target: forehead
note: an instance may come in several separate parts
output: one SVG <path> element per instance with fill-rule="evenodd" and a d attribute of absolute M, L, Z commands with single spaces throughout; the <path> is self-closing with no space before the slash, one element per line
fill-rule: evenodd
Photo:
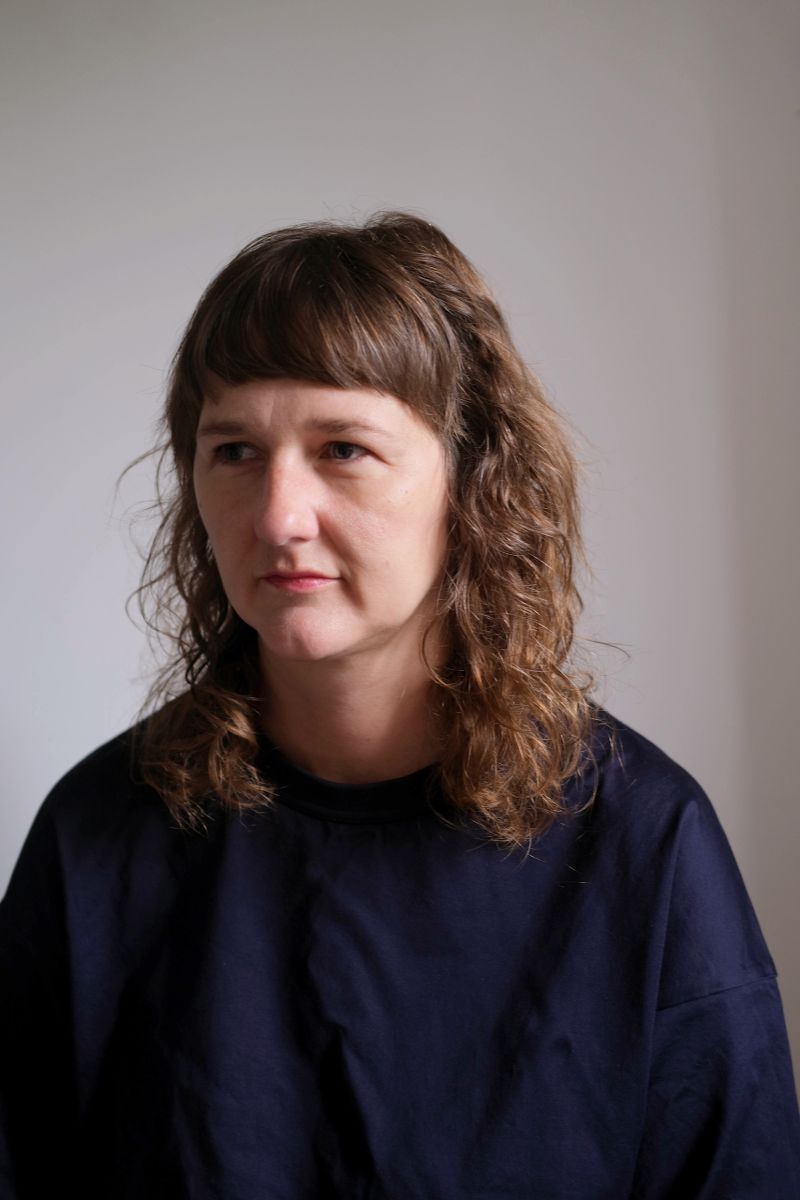
<path fill-rule="evenodd" d="M 359 427 L 363 431 L 397 437 L 439 439 L 413 407 L 396 397 L 367 388 L 343 389 L 303 380 L 268 379 L 233 385 L 219 383 L 208 393 L 201 410 L 198 432 L 202 434 L 210 428 L 224 425 L 275 429 L 316 428 L 335 434 Z"/>

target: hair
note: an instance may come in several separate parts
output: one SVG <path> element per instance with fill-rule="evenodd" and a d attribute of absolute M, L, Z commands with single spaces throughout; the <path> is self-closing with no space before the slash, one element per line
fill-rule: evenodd
<path fill-rule="evenodd" d="M 256 632 L 240 619 L 228 602 L 195 501 L 192 476 L 200 408 L 215 385 L 285 377 L 344 389 L 367 388 L 395 396 L 411 406 L 440 437 L 450 474 L 450 543 L 431 626 L 444 627 L 450 660 L 436 669 L 424 658 L 444 732 L 435 777 L 449 805 L 474 819 L 489 838 L 509 848 L 529 845 L 567 811 L 563 783 L 586 766 L 597 708 L 589 699 L 596 680 L 573 663 L 576 620 L 583 606 L 575 581 L 576 565 L 586 561 L 579 528 L 578 467 L 564 423 L 516 349 L 497 303 L 475 268 L 438 227 L 415 215 L 392 211 L 375 214 L 360 227 L 319 221 L 276 230 L 251 241 L 220 271 L 203 294 L 180 341 L 169 372 L 158 479 L 160 521 L 136 595 L 148 627 L 168 639 L 171 653 L 150 690 L 137 736 L 137 763 L 143 778 L 159 792 L 180 826 L 204 825 L 210 805 L 240 811 L 272 804 L 275 790 L 258 769 L 260 692 Z"/>

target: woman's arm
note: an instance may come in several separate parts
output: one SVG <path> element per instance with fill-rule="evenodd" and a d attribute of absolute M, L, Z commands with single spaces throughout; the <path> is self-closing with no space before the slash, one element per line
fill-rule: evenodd
<path fill-rule="evenodd" d="M 71 1162 L 75 1151 L 77 1126 L 71 1029 L 72 1021 L 66 928 L 60 863 L 56 835 L 45 806 L 31 827 L 0 908 L 0 1193 L 9 1200 L 24 1200 L 60 1194 L 72 1178 Z"/>
<path fill-rule="evenodd" d="M 699 788 L 682 813 L 677 839 L 658 1000 L 652 1029 L 648 1098 L 631 1200 L 800 1200 L 800 1124 L 787 1034 L 774 966 L 728 841 L 708 798 Z"/>
<path fill-rule="evenodd" d="M 656 1016 L 646 1120 L 631 1200 L 800 1200 L 800 1129 L 785 1022 L 775 977 L 766 977 L 660 1010 Z"/>

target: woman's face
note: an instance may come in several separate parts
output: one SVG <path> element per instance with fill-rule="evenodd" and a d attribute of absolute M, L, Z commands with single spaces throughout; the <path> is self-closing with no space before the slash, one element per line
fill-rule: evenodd
<path fill-rule="evenodd" d="M 364 389 L 342 390 L 309 382 L 279 379 L 224 387 L 204 404 L 199 421 L 194 468 L 195 496 L 227 596 L 238 616 L 258 632 L 264 665 L 274 660 L 328 660 L 382 649 L 418 647 L 446 555 L 448 514 L 446 462 L 441 442 L 409 406 L 396 398 Z"/>

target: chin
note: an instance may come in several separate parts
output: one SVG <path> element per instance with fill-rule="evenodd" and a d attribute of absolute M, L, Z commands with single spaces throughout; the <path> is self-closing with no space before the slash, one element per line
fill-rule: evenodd
<path fill-rule="evenodd" d="M 357 640 L 333 636 L 333 631 L 329 628 L 317 628 L 281 629 L 263 629 L 258 631 L 261 653 L 269 659 L 302 662 L 324 661 L 344 655 L 357 648 Z"/>
<path fill-rule="evenodd" d="M 339 657 L 342 652 L 322 646 L 301 644 L 283 645 L 277 646 L 265 643 L 262 639 L 261 644 L 262 655 L 270 662 L 278 663 L 283 662 L 307 663 L 327 661 Z"/>

